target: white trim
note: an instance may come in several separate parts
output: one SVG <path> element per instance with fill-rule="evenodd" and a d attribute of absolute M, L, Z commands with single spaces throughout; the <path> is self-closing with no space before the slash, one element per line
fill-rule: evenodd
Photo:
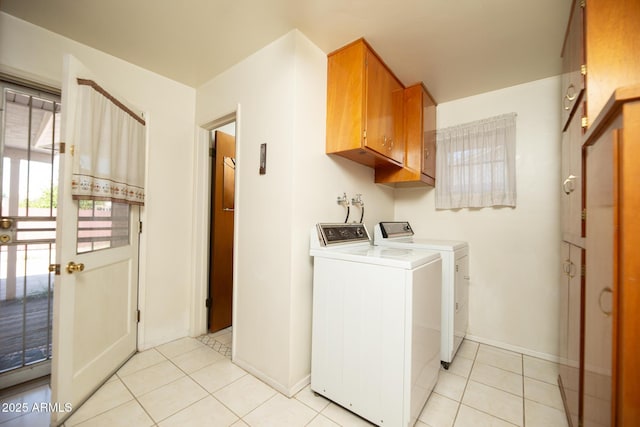
<path fill-rule="evenodd" d="M 193 235 L 191 251 L 191 258 L 194 281 L 191 298 L 191 310 L 189 330 L 189 335 L 195 337 L 207 333 L 207 311 L 205 303 L 208 291 L 208 274 L 209 234 L 210 175 L 209 132 L 219 125 L 229 123 L 235 116 L 236 128 L 236 159 L 238 151 L 238 143 L 240 107 L 238 104 L 235 112 L 228 113 L 220 118 L 198 126 L 195 131 L 196 137 L 193 162 L 194 208 L 192 217 L 193 225 Z M 234 299 L 232 325 L 236 324 L 236 280 L 237 274 L 236 264 L 237 254 L 236 247 L 234 243 L 233 290 Z M 234 241 L 237 242 L 238 204 L 239 174 L 237 165 L 236 172 L 236 208 L 234 214 Z M 234 349 L 236 328 L 232 329 L 232 354 Z"/>
<path fill-rule="evenodd" d="M 140 320 L 137 324 L 137 351 L 143 351 L 149 348 L 148 343 L 146 343 L 146 334 L 145 319 L 146 315 L 147 269 L 147 254 L 148 240 L 144 224 L 148 224 L 148 217 L 146 208 L 143 205 L 139 210 L 138 220 L 142 222 L 143 226 L 142 233 L 138 233 L 138 288 L 137 309 L 140 310 Z M 144 178 L 145 182 L 149 182 L 150 146 L 149 140 L 150 136 L 150 132 L 145 132 L 145 165 Z M 144 113 L 147 123 L 152 123 L 152 116 L 147 110 Z"/>
<path fill-rule="evenodd" d="M 523 354 L 529 356 L 541 359 L 555 363 L 559 363 L 562 361 L 559 356 L 540 352 L 525 348 L 498 341 L 476 336 L 467 334 L 465 339 L 483 344 L 489 345 L 503 349 Z"/>
<path fill-rule="evenodd" d="M 4 389 L 51 374 L 51 359 L 39 363 L 27 366 L 4 373 L 0 376 L 0 389 Z"/>
<path fill-rule="evenodd" d="M 241 181 L 242 159 L 240 147 L 242 143 L 241 130 L 242 129 L 241 122 L 241 104 L 236 104 L 236 133 L 235 137 L 236 145 L 236 167 L 235 178 L 234 201 L 235 205 L 234 212 L 234 225 L 233 264 L 232 271 L 233 271 L 232 294 L 232 358 L 236 353 L 236 348 L 238 333 L 238 320 L 238 264 L 239 252 L 238 248 L 239 244 L 239 225 L 240 227 L 239 212 L 241 208 Z"/>
<path fill-rule="evenodd" d="M 207 262 L 209 229 L 208 220 L 209 180 L 208 182 L 209 158 L 208 130 L 198 126 L 196 130 L 196 142 L 194 150 L 193 177 L 194 186 L 193 233 L 191 253 L 192 269 L 194 273 L 194 285 L 192 289 L 192 296 L 189 335 L 193 337 L 201 335 L 207 332 L 207 313 L 205 302 L 207 295 Z"/>

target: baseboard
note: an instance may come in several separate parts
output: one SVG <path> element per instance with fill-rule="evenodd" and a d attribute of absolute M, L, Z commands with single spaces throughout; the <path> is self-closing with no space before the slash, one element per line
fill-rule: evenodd
<path fill-rule="evenodd" d="M 561 359 L 559 356 L 541 352 L 536 351 L 526 348 L 509 344 L 502 342 L 468 334 L 467 334 L 465 339 L 483 344 L 494 346 L 502 349 L 524 354 L 525 355 L 541 359 L 555 363 L 560 363 Z"/>
<path fill-rule="evenodd" d="M 293 386 L 289 388 L 260 371 L 250 364 L 240 358 L 232 358 L 232 362 L 266 384 L 275 389 L 275 390 L 289 398 L 294 396 L 307 385 L 310 383 L 310 375 L 306 376 Z"/>

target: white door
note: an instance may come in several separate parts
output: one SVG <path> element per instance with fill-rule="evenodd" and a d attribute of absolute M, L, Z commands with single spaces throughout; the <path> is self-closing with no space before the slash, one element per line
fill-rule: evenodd
<path fill-rule="evenodd" d="M 62 92 L 63 107 L 61 128 L 62 140 L 66 143 L 65 152 L 60 154 L 60 168 L 57 228 L 57 253 L 56 262 L 61 267 L 55 281 L 55 297 L 53 328 L 53 356 L 51 381 L 52 401 L 61 410 L 52 412 L 52 425 L 58 425 L 68 416 L 70 408 L 74 410 L 136 351 L 137 327 L 137 300 L 139 208 L 115 203 L 72 200 L 70 192 L 74 140 L 73 135 L 77 88 L 76 77 L 99 80 L 74 58 L 66 56 Z M 124 236 L 128 231 L 128 239 Z"/>

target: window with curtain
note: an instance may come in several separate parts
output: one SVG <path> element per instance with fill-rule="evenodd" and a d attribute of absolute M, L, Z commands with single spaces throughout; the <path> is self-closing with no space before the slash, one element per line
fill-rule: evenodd
<path fill-rule="evenodd" d="M 516 112 L 438 130 L 437 135 L 436 168 L 436 193 L 435 208 L 440 209 L 453 209 L 469 207 L 516 206 L 515 152 L 516 144 Z"/>
<path fill-rule="evenodd" d="M 83 253 L 128 245 L 130 238 L 130 206 L 144 206 L 145 192 L 144 188 L 146 123 L 142 117 L 134 112 L 93 80 L 77 79 L 78 89 L 76 108 L 74 140 L 76 153 L 73 158 L 71 195 L 78 203 L 78 220 L 77 253 Z"/>

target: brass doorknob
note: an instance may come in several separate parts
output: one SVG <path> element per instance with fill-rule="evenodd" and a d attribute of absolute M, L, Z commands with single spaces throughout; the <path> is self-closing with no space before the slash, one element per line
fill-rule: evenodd
<path fill-rule="evenodd" d="M 4 218 L 0 219 L 0 228 L 5 230 L 11 228 L 13 224 L 13 219 L 9 218 Z"/>
<path fill-rule="evenodd" d="M 72 261 L 68 263 L 66 267 L 66 271 L 70 274 L 74 273 L 75 272 L 79 272 L 83 271 L 85 267 L 83 263 L 79 263 L 77 264 Z"/>

